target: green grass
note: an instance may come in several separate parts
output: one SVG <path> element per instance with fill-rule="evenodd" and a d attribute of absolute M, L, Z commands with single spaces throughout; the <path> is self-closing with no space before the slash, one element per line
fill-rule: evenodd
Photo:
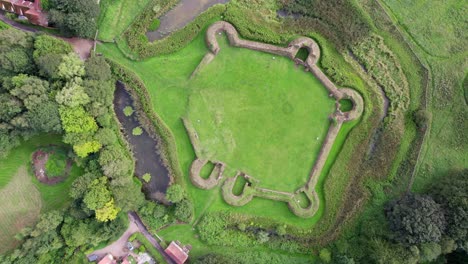
<path fill-rule="evenodd" d="M 6 29 L 10 28 L 10 26 L 4 22 L 2 21 L 0 21 L 0 30 Z"/>
<path fill-rule="evenodd" d="M 195 156 L 190 142 L 180 118 L 188 115 L 204 142 L 204 147 L 210 155 L 224 148 L 222 143 L 209 144 L 211 134 L 222 137 L 216 140 L 223 141 L 223 131 L 232 130 L 236 146 L 237 153 L 242 155 L 237 157 L 243 161 L 236 161 L 236 157 L 231 153 L 222 153 L 214 158 L 227 162 L 231 170 L 241 169 L 262 181 L 260 186 L 270 187 L 282 190 L 293 191 L 305 183 L 328 127 L 327 114 L 332 112 L 334 102 L 327 99 L 327 92 L 310 73 L 305 73 L 288 59 L 248 50 L 229 47 L 223 38 L 220 43 L 222 48 L 218 57 L 190 81 L 190 76 L 207 51 L 203 35 L 199 35 L 190 45 L 173 54 L 156 57 L 138 62 L 129 60 L 112 44 L 99 45 L 97 51 L 131 69 L 142 79 L 147 88 L 155 110 L 170 128 L 176 139 L 179 161 L 183 171 L 187 171 Z M 195 210 L 195 220 L 208 211 L 230 211 L 255 216 L 269 217 L 282 222 L 303 227 L 312 227 L 322 216 L 325 205 L 321 203 L 318 214 L 310 219 L 302 219 L 291 213 L 285 203 L 277 202 L 258 198 L 243 207 L 232 207 L 225 203 L 218 188 L 208 191 L 198 189 L 192 185 L 186 173 L 184 177 L 190 197 L 194 200 Z M 331 153 L 330 157 L 320 178 L 317 190 L 323 202 L 323 182 L 351 128 L 356 122 L 344 126 Z M 221 119 L 224 123 L 218 131 L 209 131 L 216 120 L 216 111 L 227 115 Z M 270 145 L 254 128 L 256 119 L 259 125 L 257 129 L 275 143 Z M 203 103 L 204 97 L 213 101 L 214 111 Z M 214 74 L 217 69 L 223 70 L 226 80 Z M 235 123 L 247 121 L 244 132 L 241 125 Z M 233 61 L 233 66 L 226 65 L 229 60 Z M 223 104 L 230 108 L 223 112 Z M 246 132 L 251 132 L 255 135 L 251 138 Z M 275 125 L 286 131 L 280 132 Z M 281 161 L 288 165 L 275 164 Z M 250 114 L 253 120 L 247 120 Z M 261 152 L 256 150 L 265 147 Z M 250 74 L 255 70 L 257 74 Z M 297 168 L 289 164 L 296 164 Z M 233 172 L 227 176 L 234 176 Z M 269 166 L 274 166 L 275 171 Z M 324 109 L 318 109 L 321 105 Z"/>
<path fill-rule="evenodd" d="M 0 190 L 0 202 L 2 205 L 0 209 L 0 254 L 17 246 L 19 241 L 16 241 L 14 237 L 22 228 L 33 225 L 37 220 L 42 207 L 42 203 L 41 194 L 36 187 L 31 181 L 28 174 L 28 170 L 26 165 L 21 165 L 17 170 L 17 172 L 11 175 L 11 180 L 4 186 Z"/>
<path fill-rule="evenodd" d="M 408 31 L 420 48 L 430 55 L 446 57 L 452 54 L 466 51 L 466 44 L 467 40 L 466 31 L 466 26 L 468 11 L 466 8 L 466 2 L 457 0 L 437 1 L 415 0 L 382 0 L 391 9 L 398 20 L 400 25 Z M 420 15 L 422 11 L 425 15 Z"/>
<path fill-rule="evenodd" d="M 63 176 L 63 175 L 65 171 L 68 158 L 65 150 L 61 148 L 54 148 L 49 156 L 45 166 L 46 175 L 49 177 L 58 177 Z"/>
<path fill-rule="evenodd" d="M 133 21 L 146 7 L 150 0 L 101 0 L 100 7 L 101 5 L 101 15 L 99 19 L 99 32 L 98 39 L 105 41 L 111 41 L 115 38 L 122 34 Z"/>
<path fill-rule="evenodd" d="M 12 235 L 24 227 L 32 225 L 36 220 L 37 215 L 41 212 L 62 208 L 72 200 L 68 195 L 68 191 L 74 179 L 83 173 L 81 169 L 74 165 L 69 175 L 65 181 L 52 186 L 45 185 L 39 182 L 32 173 L 31 162 L 31 154 L 39 148 L 51 144 L 58 145 L 62 145 L 60 136 L 56 135 L 41 135 L 24 142 L 18 147 L 13 150 L 6 158 L 0 160 L 0 201 L 2 205 L 0 221 L 0 227 L 6 227 L 11 225 L 3 221 L 9 221 L 12 219 L 18 219 L 14 223 L 17 228 L 9 231 L 8 236 L 2 238 L 1 240 L 12 245 L 16 245 Z M 1 249 L 5 248 L 0 245 Z"/>
<path fill-rule="evenodd" d="M 429 84 L 428 101 L 428 111 L 432 113 L 432 123 L 419 159 L 413 186 L 413 191 L 420 192 L 426 190 L 434 180 L 444 176 L 449 170 L 466 168 L 468 165 L 466 151 L 467 140 L 465 134 L 468 128 L 464 120 L 466 115 L 466 102 L 463 81 L 466 77 L 468 64 L 466 58 L 468 51 L 465 44 L 467 37 L 464 27 L 468 13 L 462 2 L 454 0 L 441 2 L 433 1 L 401 1 L 385 0 L 385 6 L 392 19 L 400 28 L 404 35 L 408 35 L 409 44 L 415 47 L 415 52 L 428 67 L 432 80 Z M 426 16 L 417 16 L 422 8 L 425 12 Z M 411 81 L 415 77 L 407 79 Z"/>

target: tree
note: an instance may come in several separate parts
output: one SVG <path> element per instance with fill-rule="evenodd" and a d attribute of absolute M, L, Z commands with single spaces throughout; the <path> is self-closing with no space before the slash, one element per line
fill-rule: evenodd
<path fill-rule="evenodd" d="M 88 188 L 87 192 L 84 197 L 84 201 L 88 208 L 92 210 L 96 210 L 105 207 L 108 202 L 112 199 L 112 195 L 107 186 L 107 178 L 103 176 L 99 178 L 92 181 Z"/>
<path fill-rule="evenodd" d="M 57 103 L 50 101 L 46 101 L 39 106 L 41 107 L 37 107 L 29 111 L 26 115 L 29 123 L 32 129 L 39 132 L 52 133 L 62 133 L 62 129 L 60 117 Z"/>
<path fill-rule="evenodd" d="M 59 65 L 61 64 L 63 55 L 53 54 L 45 54 L 37 59 L 36 64 L 38 66 L 40 75 L 51 79 L 59 79 L 58 70 Z"/>
<path fill-rule="evenodd" d="M 120 146 L 110 145 L 103 149 L 100 153 L 99 158 L 99 162 L 105 175 L 112 178 L 116 178 L 128 176 L 131 169 L 132 165 L 131 161 L 127 158 L 123 150 Z"/>
<path fill-rule="evenodd" d="M 112 78 L 111 77 L 111 72 L 110 67 L 105 60 L 105 58 L 101 56 L 92 56 L 92 57 L 88 59 L 85 63 L 86 77 L 91 80 L 102 81 L 107 81 Z"/>
<path fill-rule="evenodd" d="M 464 245 L 468 245 L 468 203 L 467 199 L 468 187 L 468 169 L 464 169 L 462 170 L 454 170 L 449 172 L 434 183 L 430 190 L 431 195 L 433 196 L 435 201 L 442 205 L 444 209 L 445 217 L 447 220 L 447 227 L 446 234 L 451 238 L 456 241 L 460 248 Z"/>
<path fill-rule="evenodd" d="M 87 104 L 90 102 L 90 98 L 81 85 L 75 82 L 68 82 L 64 88 L 60 91 L 57 94 L 55 100 L 56 98 L 57 103 L 64 105 L 68 107 L 78 107 L 78 106 Z"/>
<path fill-rule="evenodd" d="M 183 200 L 186 196 L 185 190 L 184 190 L 182 186 L 177 184 L 174 184 L 168 187 L 166 194 L 166 199 L 171 202 L 173 203 L 177 203 Z"/>
<path fill-rule="evenodd" d="M 8 72 L 19 73 L 31 73 L 34 69 L 34 65 L 32 57 L 33 43 L 33 38 L 31 34 L 21 31 L 14 29 L 8 29 L 1 32 L 0 37 L 0 73 L 2 69 Z"/>
<path fill-rule="evenodd" d="M 44 233 L 54 230 L 62 223 L 63 219 L 62 212 L 55 210 L 41 215 L 40 220 L 36 225 L 34 229 L 31 233 L 31 236 L 36 237 Z"/>
<path fill-rule="evenodd" d="M 34 44 L 34 48 L 33 57 L 36 63 L 38 62 L 39 58 L 44 57 L 42 56 L 53 54 L 62 56 L 73 52 L 72 46 L 66 42 L 58 38 L 47 35 L 40 35 L 35 37 Z"/>
<path fill-rule="evenodd" d="M 22 102 L 18 99 L 15 97 L 11 95 L 6 93 L 2 93 L 1 95 L 0 93 L 0 121 L 9 121 L 15 116 L 23 111 Z"/>
<path fill-rule="evenodd" d="M 54 24 L 65 34 L 89 38 L 93 37 L 97 27 L 97 20 L 100 11 L 99 6 L 95 0 L 82 0 L 78 1 L 72 0 L 50 0 L 50 15 L 49 19 L 52 24 Z"/>
<path fill-rule="evenodd" d="M 116 207 L 112 198 L 111 200 L 104 205 L 105 206 L 96 210 L 96 218 L 98 221 L 105 222 L 110 221 L 115 219 L 118 213 L 119 211 L 120 213 L 120 208 Z"/>
<path fill-rule="evenodd" d="M 322 262 L 323 261 L 325 263 L 329 263 L 331 262 L 332 254 L 331 256 L 331 251 L 329 250 L 330 249 L 324 248 L 320 250 L 319 256 Z"/>
<path fill-rule="evenodd" d="M 10 94 L 22 100 L 25 107 L 29 110 L 39 107 L 44 102 L 48 100 L 48 92 L 50 91 L 50 87 L 48 82 L 34 76 L 30 76 L 23 74 L 18 75 L 4 81 L 4 87 L 9 90 Z"/>
<path fill-rule="evenodd" d="M 84 194 L 85 195 L 89 185 L 90 185 L 92 181 L 98 178 L 98 175 L 95 174 L 90 172 L 87 172 L 73 181 L 72 185 L 69 192 L 70 197 L 74 199 L 78 199 L 83 198 Z"/>
<path fill-rule="evenodd" d="M 69 53 L 69 54 L 62 57 L 62 61 L 58 68 L 58 76 L 64 80 L 68 81 L 73 79 L 77 77 L 81 77 L 84 76 L 85 72 L 84 64 L 83 63 L 77 55 L 73 53 Z"/>
<path fill-rule="evenodd" d="M 64 130 L 68 133 L 93 133 L 97 131 L 98 127 L 93 117 L 92 117 L 86 113 L 83 107 L 80 106 L 72 108 L 66 107 L 60 107 L 59 110 L 60 116 Z"/>
<path fill-rule="evenodd" d="M 178 219 L 184 222 L 189 222 L 192 216 L 193 210 L 193 206 L 191 202 L 187 199 L 183 199 L 175 205 L 175 207 L 174 216 Z"/>
<path fill-rule="evenodd" d="M 386 206 L 386 215 L 388 223 L 396 241 L 406 244 L 411 245 L 429 242 L 438 242 L 441 238 L 446 226 L 446 223 L 444 215 L 440 205 L 438 204 L 429 196 L 411 194 L 398 201 L 394 201 Z"/>
<path fill-rule="evenodd" d="M 102 145 L 97 141 L 87 141 L 89 142 L 85 142 L 78 144 L 74 145 L 73 148 L 75 152 L 79 157 L 84 158 L 88 156 L 89 154 L 98 152 L 101 149 Z"/>
<path fill-rule="evenodd" d="M 436 243 L 432 242 L 430 243 L 426 243 L 422 244 L 419 246 L 420 250 L 420 262 L 424 263 L 431 262 L 437 259 L 441 254 L 441 246 Z"/>
<path fill-rule="evenodd" d="M 105 146 L 112 145 L 117 142 L 117 137 L 113 130 L 109 128 L 101 128 L 96 132 L 95 137 L 95 139 L 103 145 Z"/>

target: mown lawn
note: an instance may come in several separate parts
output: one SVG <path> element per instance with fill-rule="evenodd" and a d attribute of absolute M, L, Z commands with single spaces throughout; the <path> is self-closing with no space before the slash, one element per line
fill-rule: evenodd
<path fill-rule="evenodd" d="M 21 165 L 16 172 L 11 175 L 11 180 L 0 189 L 0 204 L 2 205 L 0 208 L 0 254 L 8 250 L 16 247 L 19 241 L 16 241 L 14 237 L 22 228 L 33 225 L 37 220 L 42 207 L 42 203 L 41 195 L 37 188 L 31 181 L 28 174 L 28 169 L 25 165 Z"/>
<path fill-rule="evenodd" d="M 13 236 L 24 227 L 33 224 L 37 219 L 39 213 L 64 207 L 71 200 L 68 195 L 68 191 L 74 179 L 82 173 L 81 169 L 74 165 L 68 178 L 63 182 L 52 186 L 48 186 L 41 183 L 36 179 L 32 172 L 31 163 L 31 154 L 41 146 L 46 146 L 50 144 L 62 145 L 60 136 L 56 135 L 40 135 L 22 143 L 22 145 L 15 149 L 5 158 L 0 160 L 0 201 L 1 206 L 0 215 L 0 237 L 3 242 L 13 245 L 15 240 Z M 0 243 L 0 249 L 4 248 Z M 11 219 L 16 219 L 13 223 Z"/>
<path fill-rule="evenodd" d="M 105 41 L 111 41 L 122 33 L 133 21 L 142 11 L 146 6 L 150 0 L 101 0 L 100 6 L 101 8 L 101 14 L 99 20 L 99 32 L 98 39 Z"/>
<path fill-rule="evenodd" d="M 293 191 L 305 183 L 316 156 L 329 125 L 327 118 L 333 111 L 334 101 L 328 98 L 326 90 L 310 73 L 306 73 L 287 59 L 268 54 L 230 47 L 225 39 L 221 38 L 221 51 L 218 57 L 190 81 L 189 77 L 207 51 L 202 34 L 188 46 L 174 54 L 156 57 L 139 62 L 126 59 L 114 44 L 105 44 L 98 47 L 99 52 L 136 72 L 144 82 L 149 91 L 155 112 L 159 114 L 175 135 L 179 160 L 190 194 L 194 201 L 196 219 L 208 211 L 225 210 L 258 216 L 268 217 L 298 226 L 310 227 L 319 220 L 324 208 L 322 202 L 318 214 L 312 219 L 301 219 L 290 212 L 286 204 L 258 198 L 243 207 L 230 207 L 224 202 L 219 189 L 207 191 L 198 189 L 190 183 L 187 173 L 195 155 L 181 120 L 184 116 L 190 119 L 199 133 L 205 154 L 213 159 L 227 162 L 231 172 L 228 176 L 234 176 L 234 170 L 242 170 L 261 180 L 261 186 L 286 191 Z M 352 125 L 346 125 L 338 137 L 338 141 L 319 181 L 318 191 L 323 198 L 322 190 L 323 181 Z"/>

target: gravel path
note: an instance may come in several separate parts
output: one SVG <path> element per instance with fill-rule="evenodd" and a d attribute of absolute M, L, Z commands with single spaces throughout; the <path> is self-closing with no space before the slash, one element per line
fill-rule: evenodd
<path fill-rule="evenodd" d="M 139 230 L 138 226 L 137 225 L 134 221 L 129 221 L 130 223 L 128 228 L 118 240 L 109 245 L 104 248 L 95 251 L 88 255 L 96 255 L 100 258 L 99 259 L 103 258 L 106 254 L 110 253 L 111 254 L 116 258 L 123 257 L 127 255 L 129 251 L 128 250 L 126 246 L 126 244 L 130 236 L 134 233 L 138 232 Z"/>

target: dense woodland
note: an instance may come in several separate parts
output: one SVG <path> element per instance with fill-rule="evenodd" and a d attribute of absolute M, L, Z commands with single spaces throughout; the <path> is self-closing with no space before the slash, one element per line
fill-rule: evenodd
<path fill-rule="evenodd" d="M 168 223 L 178 218 L 185 221 L 191 217 L 191 206 L 185 199 L 180 186 L 174 185 L 167 198 L 175 205 L 167 209 L 152 203 L 145 203 L 140 184 L 136 184 L 131 174 L 133 170 L 133 160 L 129 158 L 125 147 L 120 144 L 116 133 L 120 133 L 114 117 L 112 105 L 113 100 L 114 84 L 109 66 L 102 57 L 92 57 L 85 62 L 81 61 L 66 42 L 47 35 L 35 35 L 8 28 L 0 33 L 0 78 L 0 99 L 2 106 L 0 114 L 0 152 L 3 158 L 7 156 L 10 150 L 34 135 L 43 133 L 62 134 L 64 143 L 69 144 L 75 151 L 71 158 L 84 169 L 85 173 L 76 179 L 68 193 L 74 201 L 68 208 L 43 214 L 35 228 L 26 228 L 16 237 L 20 240 L 24 240 L 22 247 L 16 250 L 10 255 L 1 257 L 3 261 L 18 263 L 45 263 L 64 258 L 68 261 L 83 258 L 82 253 L 116 237 L 125 230 L 127 225 L 126 214 L 127 210 L 136 210 L 142 207 L 142 217 L 151 220 L 154 214 L 161 218 L 161 223 Z"/>

